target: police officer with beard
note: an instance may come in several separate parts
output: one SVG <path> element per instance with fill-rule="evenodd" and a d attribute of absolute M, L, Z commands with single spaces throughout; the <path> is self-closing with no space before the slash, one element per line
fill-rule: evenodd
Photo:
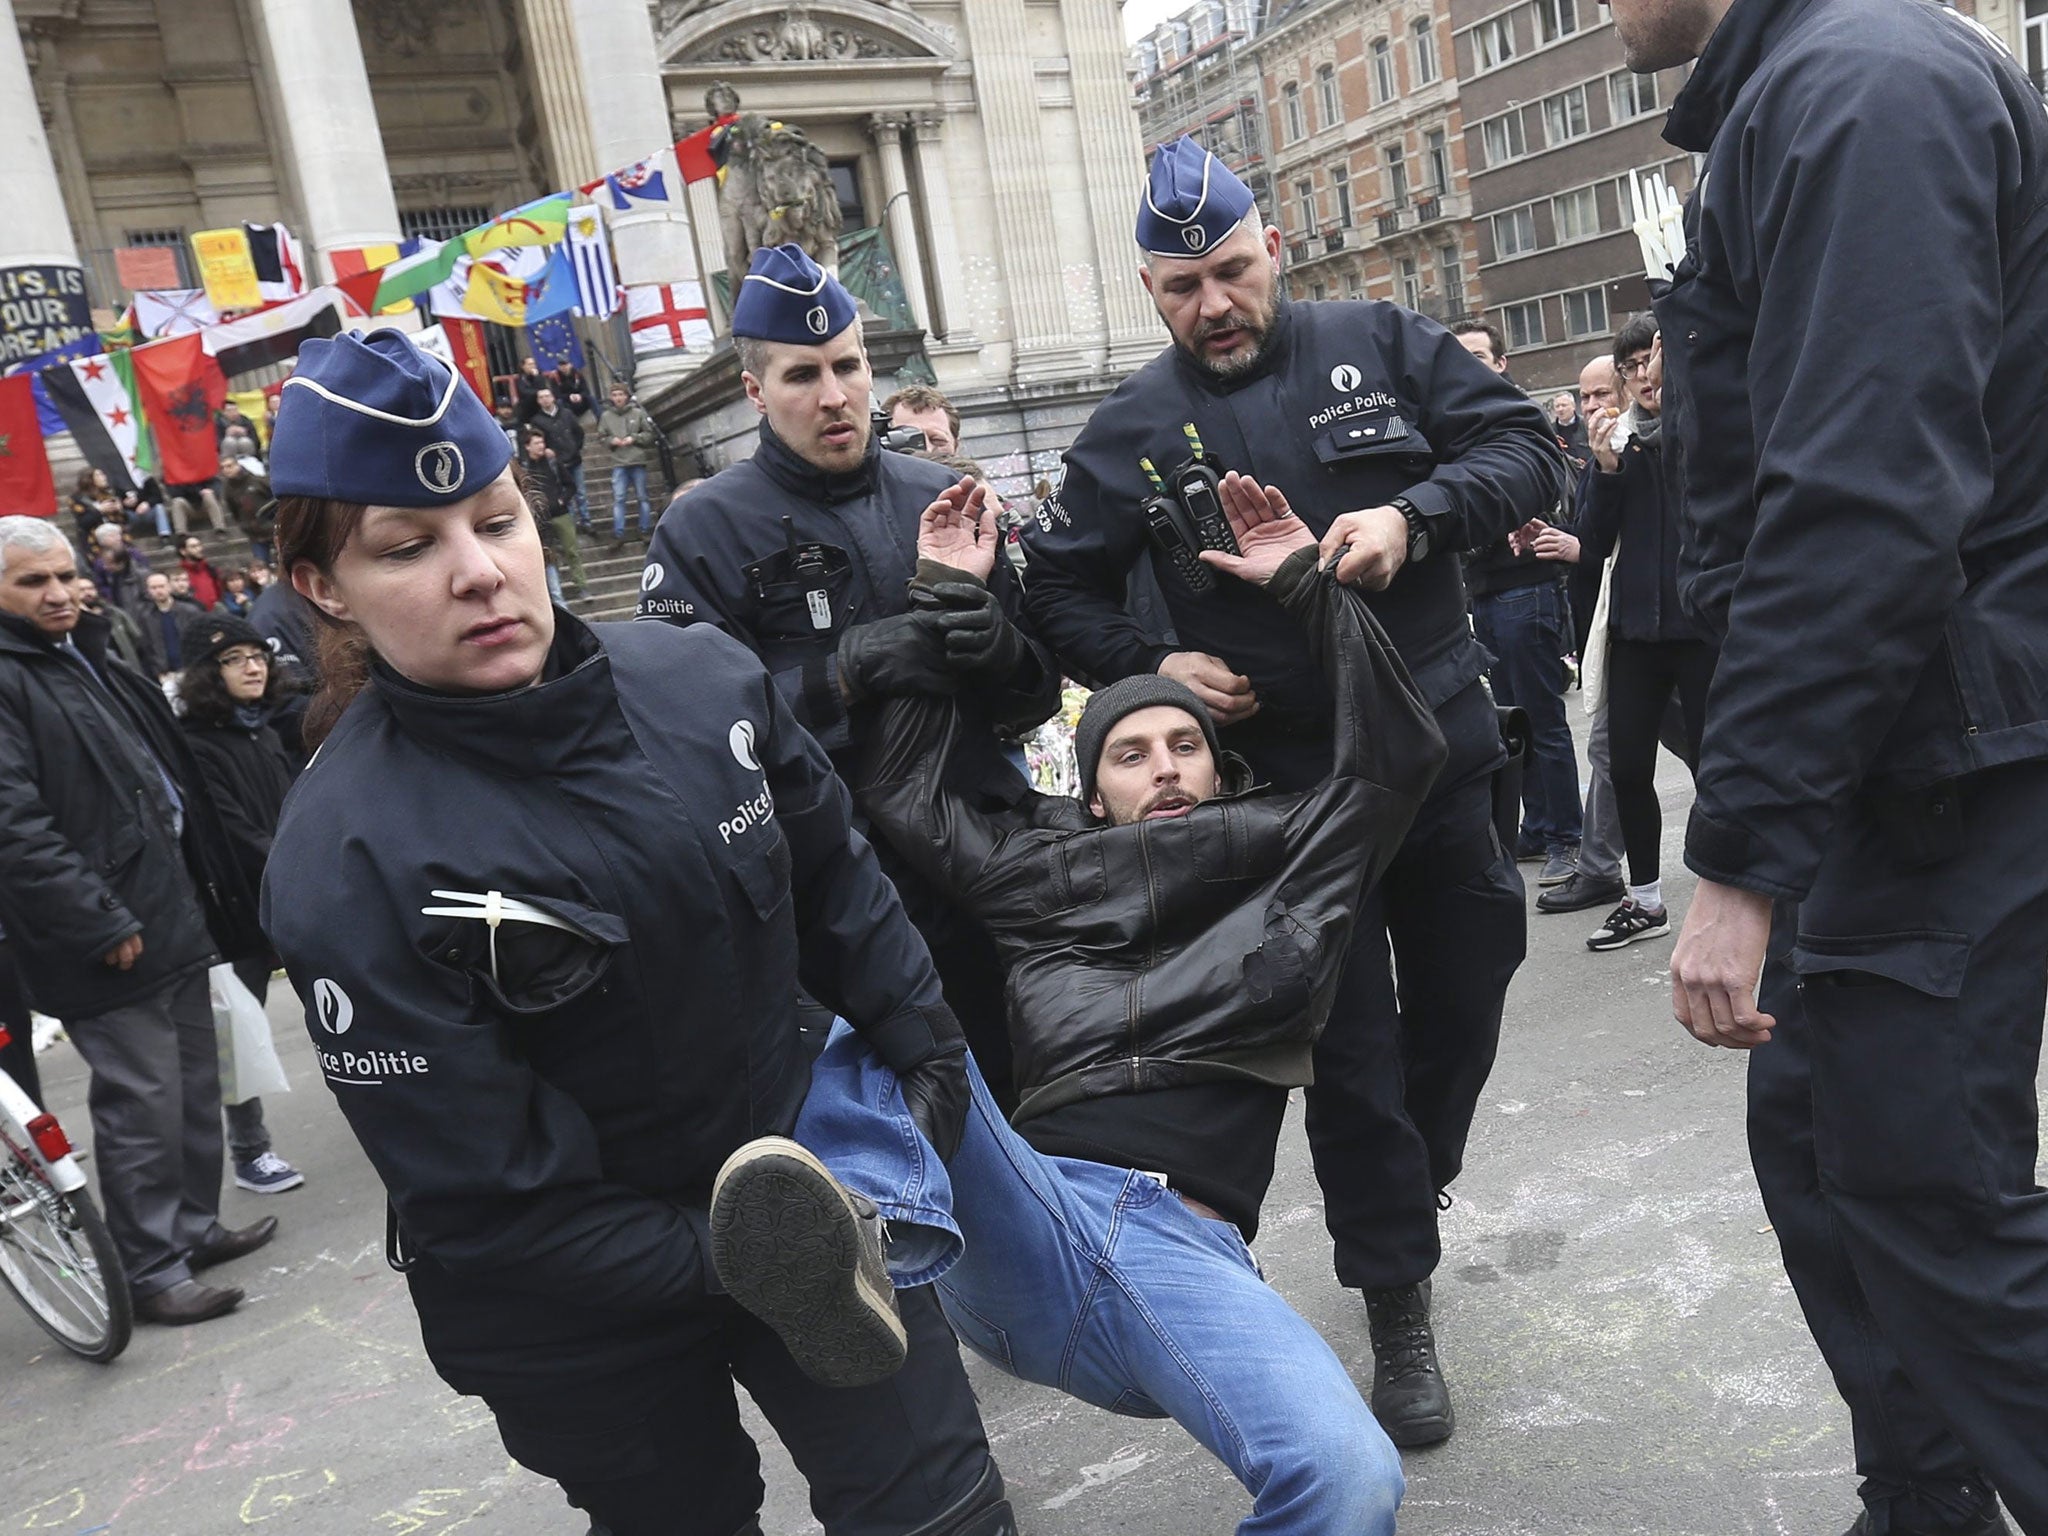
<path fill-rule="evenodd" d="M 757 251 L 735 301 L 731 323 L 748 397 L 763 417 L 755 454 L 702 483 L 659 523 L 644 572 L 640 616 L 684 625 L 711 622 L 758 653 L 790 709 L 845 773 L 871 729 L 879 699 L 903 693 L 958 692 L 971 723 L 955 784 L 996 808 L 1014 802 L 1028 787 L 999 750 L 992 726 L 1026 729 L 1048 718 L 1058 704 L 1060 677 L 1048 654 L 1012 622 L 1021 600 L 1013 570 L 1003 561 L 987 587 L 949 591 L 949 608 L 911 608 L 920 514 L 942 498 L 994 519 L 976 483 L 928 460 L 883 450 L 870 425 L 872 376 L 853 299 L 799 247 L 785 245 Z M 931 952 L 951 1005 L 994 1092 L 1007 1104 L 1009 1077 L 1001 969 L 988 936 L 922 881 L 884 842 L 876 851 Z"/>
<path fill-rule="evenodd" d="M 1236 469 L 1309 524 L 1341 578 L 1375 593 L 1371 607 L 1408 666 L 1449 743 L 1449 760 L 1386 877 L 1367 897 L 1339 995 L 1316 1051 L 1307 1125 L 1342 1284 L 1364 1290 L 1376 1356 L 1372 1409 L 1397 1445 L 1443 1441 L 1455 1423 L 1429 1324 L 1429 1278 L 1439 1259 L 1438 1202 L 1459 1171 L 1473 1110 L 1494 1058 L 1505 990 L 1525 951 L 1526 921 L 1520 876 L 1493 831 L 1490 781 L 1505 755 L 1466 611 L 1457 553 L 1487 546 L 1558 501 L 1565 466 L 1541 411 L 1434 323 L 1388 302 L 1287 303 L 1280 292 L 1280 231 L 1260 223 L 1250 191 L 1220 162 L 1186 137 L 1157 151 L 1136 225 L 1145 282 L 1176 343 L 1103 402 L 1067 454 L 1064 480 L 1027 537 L 1029 617 L 1068 668 L 1102 682 L 1155 671 L 1187 683 L 1223 728 L 1223 743 L 1280 790 L 1303 790 L 1329 772 L 1328 703 L 1299 631 L 1248 588 L 1206 578 L 1193 550 L 1218 538 L 1208 513 L 1215 475 Z M 1160 645 L 1124 609 L 1125 579 L 1149 545 L 1181 648 Z"/>

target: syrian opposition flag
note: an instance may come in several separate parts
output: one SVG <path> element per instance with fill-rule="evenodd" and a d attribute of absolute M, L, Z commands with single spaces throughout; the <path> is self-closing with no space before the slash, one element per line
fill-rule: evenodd
<path fill-rule="evenodd" d="M 103 470 L 116 492 L 139 489 L 146 476 L 140 463 L 141 411 L 132 390 L 132 374 L 125 379 L 112 354 L 74 360 L 43 371 L 43 386 L 89 466 Z"/>

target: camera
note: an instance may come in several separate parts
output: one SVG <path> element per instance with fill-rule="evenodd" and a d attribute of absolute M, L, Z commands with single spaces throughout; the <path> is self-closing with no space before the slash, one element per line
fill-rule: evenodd
<path fill-rule="evenodd" d="M 871 412 L 871 430 L 878 440 L 882 449 L 902 453 L 921 453 L 926 451 L 928 446 L 926 435 L 922 429 L 908 426 L 899 427 L 893 426 L 888 415 L 877 408 Z"/>

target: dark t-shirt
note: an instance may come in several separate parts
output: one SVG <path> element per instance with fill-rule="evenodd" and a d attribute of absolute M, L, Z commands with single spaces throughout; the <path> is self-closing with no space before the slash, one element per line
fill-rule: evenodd
<path fill-rule="evenodd" d="M 1028 1119 L 1017 1129 L 1026 1142 L 1041 1153 L 1164 1174 L 1170 1187 L 1210 1206 L 1238 1227 L 1248 1242 L 1256 1235 L 1259 1211 L 1273 1174 L 1277 1141 L 1289 1090 L 1250 1081 L 1212 1082 L 1080 1100 Z"/>

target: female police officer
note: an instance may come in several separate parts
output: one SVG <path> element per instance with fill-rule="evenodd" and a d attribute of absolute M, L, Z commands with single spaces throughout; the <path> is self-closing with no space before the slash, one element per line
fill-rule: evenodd
<path fill-rule="evenodd" d="M 763 1489 L 731 1386 L 742 1382 L 789 1446 L 828 1533 L 1007 1531 L 1008 1509 L 953 1343 L 928 1296 L 905 1296 L 906 1366 L 880 1385 L 826 1389 L 804 1378 L 776 1336 L 718 1292 L 706 1256 L 705 1205 L 719 1164 L 746 1140 L 790 1129 L 808 1079 L 794 1012 L 799 980 L 913 1079 L 941 1147 L 956 1144 L 965 1103 L 964 1047 L 923 948 L 850 821 L 847 795 L 751 654 L 708 626 L 585 625 L 547 603 L 540 543 L 499 428 L 476 397 L 395 330 L 308 343 L 282 397 L 272 463 L 283 567 L 321 615 L 324 691 L 309 713 L 309 739 L 326 741 L 287 804 L 266 877 L 265 924 L 285 959 L 332 1090 L 387 1187 L 428 1354 L 448 1383 L 491 1403 L 508 1449 L 614 1534 L 753 1531 Z"/>

